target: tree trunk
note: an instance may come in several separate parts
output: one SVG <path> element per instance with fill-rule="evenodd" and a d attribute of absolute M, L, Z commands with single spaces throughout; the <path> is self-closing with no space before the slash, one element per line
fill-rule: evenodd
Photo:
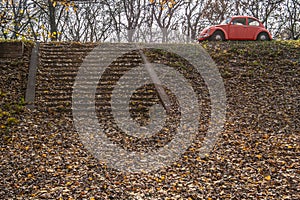
<path fill-rule="evenodd" d="M 50 31 L 51 37 L 51 41 L 56 41 L 57 39 L 57 27 L 56 23 L 55 8 L 53 5 L 52 1 L 50 0 L 48 0 L 49 17 Z"/>

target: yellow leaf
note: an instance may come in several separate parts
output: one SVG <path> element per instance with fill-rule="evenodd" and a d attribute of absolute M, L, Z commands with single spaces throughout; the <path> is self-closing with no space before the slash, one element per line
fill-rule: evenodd
<path fill-rule="evenodd" d="M 260 154 L 255 156 L 259 159 L 263 158 L 262 157 L 262 155 L 261 156 Z"/>
<path fill-rule="evenodd" d="M 44 158 L 48 156 L 46 154 L 42 154 L 42 158 L 43 156 Z"/>
<path fill-rule="evenodd" d="M 267 180 L 267 181 L 271 180 L 271 176 L 269 175 L 267 176 L 265 176 L 265 180 Z"/>
<path fill-rule="evenodd" d="M 27 150 L 31 147 L 27 146 L 26 145 L 25 150 Z"/>
<path fill-rule="evenodd" d="M 195 148 L 189 148 L 189 150 L 194 152 L 195 150 Z"/>
<path fill-rule="evenodd" d="M 56 1 L 53 2 L 53 7 L 57 6 L 56 5 Z"/>
<path fill-rule="evenodd" d="M 66 184 L 67 186 L 72 185 L 72 182 L 67 182 Z"/>
<path fill-rule="evenodd" d="M 245 151 L 248 151 L 249 149 L 249 148 L 245 146 L 244 145 L 242 149 Z"/>

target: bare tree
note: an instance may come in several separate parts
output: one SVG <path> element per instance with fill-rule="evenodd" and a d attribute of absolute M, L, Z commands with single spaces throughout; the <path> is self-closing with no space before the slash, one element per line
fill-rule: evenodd
<path fill-rule="evenodd" d="M 63 15 L 67 12 L 68 12 L 70 7 L 74 5 L 74 3 L 67 0 L 46 0 L 48 1 L 42 0 L 36 0 L 32 2 L 39 8 L 39 9 L 41 13 L 39 19 L 42 19 L 43 17 L 47 18 L 48 23 L 45 25 L 47 25 L 46 29 L 48 30 L 48 34 L 49 38 L 53 41 L 55 41 L 59 39 L 58 35 L 63 31 L 63 27 L 59 24 L 62 23 Z"/>
<path fill-rule="evenodd" d="M 132 42 L 133 41 L 133 37 L 135 33 L 141 26 L 144 21 L 145 17 L 145 12 L 146 2 L 148 2 L 148 0 L 122 0 L 126 21 L 124 24 L 124 25 L 128 32 L 127 37 L 128 42 Z"/>
<path fill-rule="evenodd" d="M 155 33 L 155 29 L 154 27 L 155 23 L 154 16 L 151 11 L 152 9 L 151 5 L 150 3 L 146 1 L 144 6 L 143 19 L 142 23 L 136 31 L 136 36 L 139 40 L 137 41 L 151 42 L 155 42 L 155 37 L 154 39 Z"/>
<path fill-rule="evenodd" d="M 296 0 L 286 0 L 285 5 L 285 6 L 287 10 L 286 15 L 286 28 L 288 31 L 288 39 L 291 39 L 296 40 L 300 38 L 300 2 Z"/>
<path fill-rule="evenodd" d="M 177 12 L 181 6 L 182 6 L 184 1 L 183 0 L 179 0 L 175 2 L 174 0 L 168 1 L 157 0 L 153 0 L 151 1 L 150 1 L 152 6 L 151 11 L 151 13 L 154 17 L 155 21 L 160 29 L 162 33 L 162 42 L 168 42 L 169 38 L 170 31 L 173 29 L 177 29 L 179 25 L 179 16 L 178 18 L 179 12 Z"/>
<path fill-rule="evenodd" d="M 206 3 L 206 5 L 203 10 L 204 10 L 203 14 L 205 18 L 209 20 L 210 24 L 217 24 L 224 20 L 228 14 L 231 14 L 232 9 L 232 3 L 231 1 L 221 0 L 208 0 Z"/>
<path fill-rule="evenodd" d="M 272 14 L 280 5 L 284 0 L 243 0 L 239 2 L 241 6 L 243 11 L 247 14 L 251 15 L 261 20 L 267 29 L 268 27 L 268 23 L 270 18 Z"/>
<path fill-rule="evenodd" d="M 84 12 L 85 22 L 85 26 L 84 41 L 88 41 L 92 42 L 99 41 L 104 41 L 108 36 L 111 25 L 112 20 L 108 12 L 104 10 L 104 5 L 102 4 L 93 5 L 89 4 L 89 5 L 85 7 Z"/>
<path fill-rule="evenodd" d="M 182 21 L 182 25 L 183 31 L 187 38 L 187 43 L 196 39 L 197 33 L 199 33 L 201 29 L 208 25 L 205 18 L 204 13 L 204 9 L 207 5 L 206 2 L 208 1 L 204 0 L 187 0 L 189 1 L 185 1 L 184 10 L 184 17 Z"/>
<path fill-rule="evenodd" d="M 4 38 L 8 38 L 15 39 L 19 38 L 19 36 L 30 38 L 30 30 L 28 29 L 30 22 L 30 21 L 33 16 L 34 15 L 29 15 L 29 11 L 28 8 L 30 5 L 30 1 L 28 0 L 5 0 L 1 2 L 0 1 L 1 12 L 0 10 L 1 30 L 2 34 Z"/>
<path fill-rule="evenodd" d="M 104 0 L 103 2 L 105 6 L 105 10 L 106 8 L 111 19 L 113 30 L 114 28 L 114 32 L 116 35 L 118 43 L 119 42 L 121 42 L 122 28 L 122 16 L 124 12 L 124 10 L 122 2 L 119 0 L 116 1 L 112 0 Z"/>
<path fill-rule="evenodd" d="M 3 1 L 1 2 L 0 3 L 1 9 L 0 14 L 1 24 L 1 34 L 6 40 L 9 36 L 10 28 L 10 22 L 13 18 L 12 13 L 11 15 L 10 11 L 11 3 L 10 5 L 9 1 Z"/>

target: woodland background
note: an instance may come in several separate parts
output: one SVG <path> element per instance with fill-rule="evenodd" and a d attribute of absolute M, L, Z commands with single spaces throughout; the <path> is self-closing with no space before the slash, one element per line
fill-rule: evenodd
<path fill-rule="evenodd" d="M 6 39 L 27 39 L 45 42 L 50 41 L 108 42 L 193 42 L 201 30 L 207 26 L 219 23 L 225 18 L 234 15 L 251 15 L 261 20 L 266 27 L 272 34 L 275 39 L 282 39 L 295 40 L 299 39 L 300 33 L 300 0 L 294 0 L 207 0 L 95 0 L 76 0 L 72 1 L 66 0 L 0 0 L 0 19 L 1 23 L 0 32 L 0 37 Z"/>

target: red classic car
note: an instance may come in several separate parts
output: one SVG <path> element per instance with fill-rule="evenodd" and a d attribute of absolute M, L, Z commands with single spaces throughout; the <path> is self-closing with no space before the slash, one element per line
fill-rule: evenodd
<path fill-rule="evenodd" d="M 270 33 L 259 20 L 253 17 L 247 16 L 234 16 L 224 20 L 221 24 L 205 28 L 199 35 L 198 40 L 200 42 L 204 40 L 214 41 L 233 40 L 260 40 L 265 41 L 273 39 Z"/>

